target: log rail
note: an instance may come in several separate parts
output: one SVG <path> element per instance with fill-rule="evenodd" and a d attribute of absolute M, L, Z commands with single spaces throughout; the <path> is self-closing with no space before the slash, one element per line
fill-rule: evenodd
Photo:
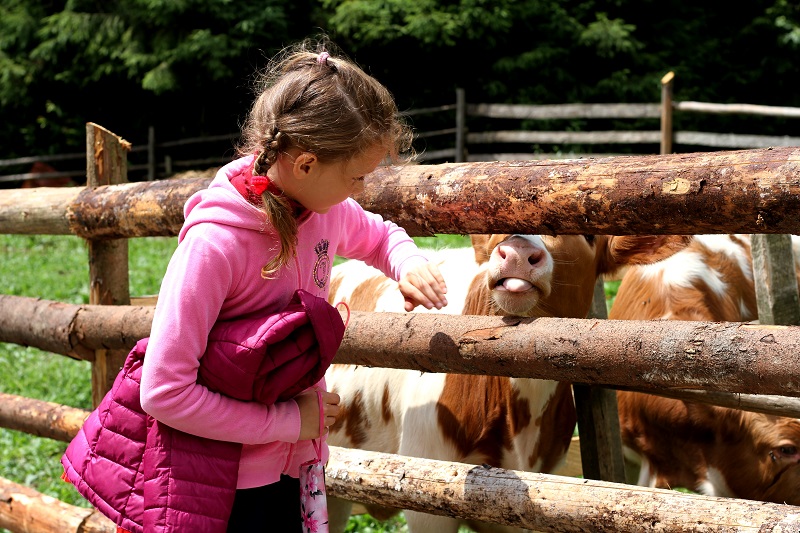
<path fill-rule="evenodd" d="M 380 214 L 404 227 L 411 235 L 498 233 L 562 234 L 692 234 L 707 233 L 800 234 L 800 147 L 781 147 L 764 149 L 647 156 L 623 156 L 569 160 L 511 161 L 381 167 L 366 178 L 380 185 L 369 187 L 357 199 L 366 209 Z M 204 177 L 86 188 L 11 190 L 0 196 L 0 233 L 41 234 L 72 234 L 89 239 L 177 235 L 183 220 L 183 204 L 192 193 L 207 186 L 210 180 Z"/>

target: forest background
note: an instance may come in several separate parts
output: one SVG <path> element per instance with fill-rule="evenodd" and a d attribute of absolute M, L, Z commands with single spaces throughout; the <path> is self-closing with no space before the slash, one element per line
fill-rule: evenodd
<path fill-rule="evenodd" d="M 469 102 L 545 104 L 572 103 L 658 103 L 660 96 L 659 79 L 670 70 L 676 73 L 675 100 L 800 106 L 800 2 L 785 0 L 753 0 L 737 3 L 707 0 L 367 0 L 71 0 L 0 0 L 0 159 L 85 151 L 85 122 L 96 122 L 135 144 L 146 144 L 148 127 L 156 128 L 160 141 L 237 132 L 253 98 L 254 76 L 280 48 L 303 38 L 324 33 L 394 93 L 401 111 L 454 103 L 456 87 L 464 88 Z M 743 125 L 748 133 L 787 134 L 785 119 L 755 117 Z M 703 127 L 689 122 L 732 120 L 724 117 L 689 114 L 676 117 L 676 128 Z M 225 156 L 234 156 L 230 142 Z"/>

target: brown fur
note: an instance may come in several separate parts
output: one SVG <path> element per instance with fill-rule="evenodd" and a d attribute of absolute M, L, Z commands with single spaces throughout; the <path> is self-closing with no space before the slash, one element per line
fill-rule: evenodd
<path fill-rule="evenodd" d="M 626 272 L 620 284 L 614 305 L 609 314 L 610 319 L 627 319 L 646 320 L 666 317 L 673 320 L 720 321 L 749 321 L 755 318 L 755 314 L 743 316 L 738 301 L 743 301 L 746 307 L 754 313 L 756 309 L 755 291 L 753 281 L 742 272 L 738 264 L 724 254 L 711 251 L 698 241 L 692 241 L 683 253 L 698 253 L 706 265 L 717 272 L 720 277 L 728 286 L 728 292 L 722 295 L 717 294 L 700 278 L 694 279 L 691 287 L 665 287 L 660 276 L 650 279 L 644 276 L 640 270 L 633 267 Z M 732 240 L 740 246 L 749 259 L 750 253 L 749 246 L 739 238 L 732 237 Z"/>
<path fill-rule="evenodd" d="M 728 488 L 735 497 L 800 505 L 800 420 L 767 415 L 632 392 L 619 391 L 617 395 L 622 438 L 625 445 L 647 459 L 655 479 L 655 486 L 661 488 L 682 487 L 700 491 L 712 468 L 722 473 Z M 756 317 L 742 314 L 740 302 L 755 314 L 756 308 L 754 283 L 729 256 L 709 250 L 699 240 L 693 240 L 685 251 L 699 254 L 706 265 L 716 271 L 728 289 L 724 295 L 715 294 L 702 279 L 695 279 L 690 287 L 664 286 L 661 273 L 649 278 L 633 266 L 623 277 L 609 319 L 651 320 L 664 317 L 675 320 L 720 321 L 749 321 Z M 740 246 L 750 260 L 750 245 L 739 237 L 729 236 L 732 242 Z"/>
<path fill-rule="evenodd" d="M 371 424 L 367 417 L 363 416 L 363 403 L 360 394 L 357 393 L 354 397 L 350 398 L 348 402 L 342 402 L 340 405 L 340 411 L 335 422 L 330 428 L 331 432 L 344 430 L 349 439 L 355 447 L 363 443 L 366 439 L 367 434 L 370 429 Z"/>
<path fill-rule="evenodd" d="M 479 376 L 447 374 L 443 393 L 437 403 L 438 424 L 444 436 L 454 444 L 462 457 L 479 455 L 475 462 L 498 465 L 504 450 L 511 450 L 511 439 L 531 422 L 531 414 L 526 403 L 518 401 L 518 393 L 512 389 L 508 379 L 494 376 Z"/>

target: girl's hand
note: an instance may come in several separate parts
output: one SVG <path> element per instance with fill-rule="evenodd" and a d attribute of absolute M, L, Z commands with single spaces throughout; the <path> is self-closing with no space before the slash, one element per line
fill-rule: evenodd
<path fill-rule="evenodd" d="M 294 399 L 297 403 L 300 410 L 301 426 L 299 440 L 308 440 L 315 439 L 320 437 L 319 425 L 320 419 L 320 408 L 318 399 L 316 389 L 309 389 L 297 395 Z M 341 399 L 338 394 L 325 391 L 322 391 L 323 412 L 325 417 L 323 424 L 327 430 L 333 424 L 340 410 L 339 404 Z"/>
<path fill-rule="evenodd" d="M 413 268 L 407 272 L 399 282 L 399 288 L 405 299 L 405 310 L 410 313 L 416 306 L 421 305 L 428 309 L 435 307 L 440 309 L 448 304 L 445 296 L 447 289 L 445 282 L 438 268 L 435 264 L 429 262 Z"/>

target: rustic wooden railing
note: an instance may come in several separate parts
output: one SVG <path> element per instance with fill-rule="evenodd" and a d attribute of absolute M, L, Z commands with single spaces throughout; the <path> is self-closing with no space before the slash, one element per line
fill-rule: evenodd
<path fill-rule="evenodd" d="M 800 233 L 800 148 L 776 148 L 713 153 L 609 158 L 583 161 L 530 161 L 428 165 L 382 168 L 369 177 L 381 183 L 358 197 L 363 206 L 403 225 L 411 234 L 508 232 L 612 234 L 665 233 Z M 729 394 L 741 393 L 800 398 L 799 327 L 732 323 L 612 321 L 600 319 L 519 319 L 420 314 L 354 313 L 336 361 L 390 367 L 555 379 L 598 386 L 675 391 L 691 389 Z M 0 342 L 11 342 L 93 361 L 93 396 L 95 403 L 106 393 L 124 354 L 136 340 L 148 334 L 153 308 L 128 305 L 127 266 L 121 260 L 126 238 L 177 234 L 182 222 L 182 207 L 189 195 L 209 183 L 204 179 L 124 184 L 126 142 L 91 123 L 87 128 L 88 188 L 5 190 L 0 195 L 0 233 L 74 234 L 90 242 L 92 304 L 81 306 L 10 296 L 0 296 Z M 545 530 L 574 531 L 785 531 L 800 528 L 800 507 L 690 495 L 601 481 L 581 480 L 335 448 L 328 469 L 331 495 L 405 508 Z M 112 524 L 91 509 L 75 508 L 0 477 L 0 526 L 16 531 L 114 531 Z M 87 413 L 72 408 L 9 395 L 0 395 L 0 426 L 69 441 Z"/>

